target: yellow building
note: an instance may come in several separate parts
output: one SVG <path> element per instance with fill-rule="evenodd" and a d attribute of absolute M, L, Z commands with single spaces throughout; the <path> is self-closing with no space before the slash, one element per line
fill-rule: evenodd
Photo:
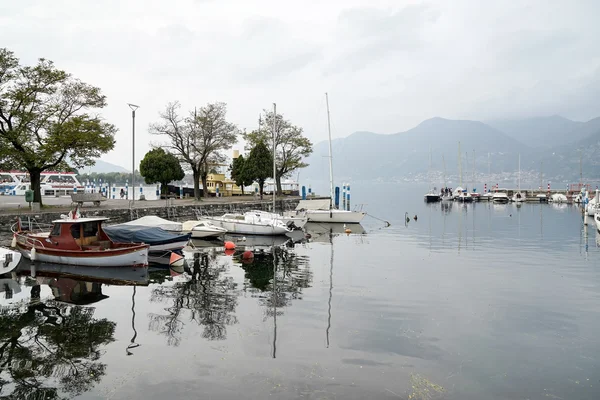
<path fill-rule="evenodd" d="M 217 189 L 218 187 L 219 191 L 219 196 L 223 196 L 225 197 L 238 195 L 242 195 L 242 189 L 236 185 L 234 181 L 230 179 L 225 177 L 225 174 L 207 174 L 207 186 L 206 191 L 211 195 L 216 195 Z"/>

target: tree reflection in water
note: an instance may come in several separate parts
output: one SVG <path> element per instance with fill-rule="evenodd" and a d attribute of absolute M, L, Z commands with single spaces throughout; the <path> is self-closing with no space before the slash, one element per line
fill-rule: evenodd
<path fill-rule="evenodd" d="M 273 316 L 273 308 L 282 308 L 290 305 L 292 300 L 301 299 L 303 289 L 310 287 L 312 280 L 312 273 L 308 267 L 308 258 L 299 256 L 287 247 L 274 246 L 266 250 L 257 250 L 251 263 L 241 265 L 245 272 L 245 281 L 243 290 L 260 299 L 261 304 L 267 307 L 267 316 Z M 283 314 L 279 310 L 278 315 Z"/>
<path fill-rule="evenodd" d="M 91 389 L 105 374 L 106 365 L 100 362 L 101 346 L 113 341 L 115 323 L 104 319 L 93 319 L 95 308 L 85 307 L 53 301 L 40 302 L 40 285 L 32 286 L 30 303 L 18 303 L 8 307 L 0 307 L 0 397 L 8 399 L 62 399 L 61 392 L 73 397 Z"/>
<path fill-rule="evenodd" d="M 149 314 L 149 329 L 166 335 L 168 339 L 168 344 L 176 346 L 180 344 L 182 332 L 186 322 L 194 322 L 204 327 L 202 337 L 211 340 L 222 340 L 226 338 L 227 326 L 237 323 L 237 319 L 234 314 L 237 303 L 237 293 L 235 293 L 237 286 L 232 277 L 226 276 L 227 266 L 216 263 L 216 254 L 194 253 L 194 259 L 193 264 L 187 272 L 187 279 L 182 282 L 160 285 L 153 289 L 151 296 L 151 301 L 162 302 L 170 302 L 172 306 L 165 308 L 166 314 Z"/>

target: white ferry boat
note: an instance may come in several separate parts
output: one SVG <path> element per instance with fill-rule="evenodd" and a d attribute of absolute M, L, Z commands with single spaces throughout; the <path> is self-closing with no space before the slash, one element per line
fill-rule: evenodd
<path fill-rule="evenodd" d="M 84 192 L 85 187 L 78 181 L 75 172 L 64 172 L 46 171 L 41 173 L 40 181 L 41 187 L 41 194 L 47 196 L 64 195 L 68 195 L 76 191 Z M 20 171 L 0 171 L 0 194 L 9 195 L 25 195 L 25 191 L 31 189 L 30 181 L 28 173 Z"/>

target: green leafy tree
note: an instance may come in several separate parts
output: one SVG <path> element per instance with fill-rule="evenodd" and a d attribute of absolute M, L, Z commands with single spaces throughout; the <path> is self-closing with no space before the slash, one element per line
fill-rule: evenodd
<path fill-rule="evenodd" d="M 273 175 L 272 165 L 273 161 L 272 154 L 264 142 L 265 141 L 259 141 L 251 150 L 247 160 L 245 161 L 248 177 L 258 182 L 259 186 L 259 191 L 261 199 L 263 199 L 263 189 L 265 180 Z"/>
<path fill-rule="evenodd" d="M 97 110 L 106 107 L 106 98 L 98 88 L 79 81 L 66 72 L 56 68 L 52 61 L 41 58 L 35 66 L 23 66 L 11 51 L 0 47 L 0 166 L 27 170 L 30 176 L 35 202 L 42 203 L 40 184 L 40 173 L 49 169 L 65 169 L 69 167 L 67 160 L 78 168 L 94 164 L 94 159 L 114 148 L 114 135 L 117 130 L 113 125 L 105 122 L 96 114 Z"/>
<path fill-rule="evenodd" d="M 148 152 L 142 160 L 140 164 L 140 171 L 146 184 L 161 183 L 163 194 L 166 193 L 168 183 L 172 181 L 179 181 L 186 177 L 178 159 L 173 154 L 166 152 L 161 148 L 157 148 Z"/>
<path fill-rule="evenodd" d="M 303 161 L 312 153 L 313 149 L 311 141 L 307 138 L 303 136 L 303 129 L 294 125 L 289 121 L 284 119 L 282 114 L 275 114 L 271 111 L 265 110 L 265 120 L 259 124 L 261 128 L 252 132 L 242 134 L 250 148 L 260 141 L 267 143 L 269 147 L 272 147 L 273 139 L 273 131 L 275 135 L 276 159 L 276 182 L 278 195 L 282 194 L 281 179 L 288 176 L 294 171 L 309 165 Z"/>
<path fill-rule="evenodd" d="M 232 179 L 235 181 L 236 185 L 240 187 L 242 191 L 242 194 L 244 194 L 244 187 L 252 184 L 253 180 L 249 173 L 249 171 L 246 160 L 244 158 L 242 154 L 238 158 L 234 159 L 230 167 L 231 175 Z"/>
<path fill-rule="evenodd" d="M 182 117 L 179 113 L 180 106 L 179 101 L 167 104 L 165 111 L 159 114 L 160 122 L 151 124 L 149 130 L 151 134 L 166 136 L 169 140 L 163 147 L 167 148 L 191 169 L 194 182 L 194 190 L 196 199 L 200 198 L 199 181 L 205 189 L 207 177 L 214 166 L 224 162 L 225 158 L 221 151 L 228 149 L 237 142 L 238 128 L 226 120 L 226 103 L 216 103 L 208 104 L 200 109 L 189 112 L 188 117 Z M 204 189 L 204 196 L 209 197 L 208 191 Z"/>

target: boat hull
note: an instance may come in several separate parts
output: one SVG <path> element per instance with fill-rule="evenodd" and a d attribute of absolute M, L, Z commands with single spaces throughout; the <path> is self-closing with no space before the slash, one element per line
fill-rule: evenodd
<path fill-rule="evenodd" d="M 598 231 L 600 232 L 600 213 L 596 213 L 594 216 L 594 220 Z"/>
<path fill-rule="evenodd" d="M 306 210 L 308 222 L 335 223 L 360 223 L 366 214 L 365 212 L 350 211 L 338 210 Z"/>
<path fill-rule="evenodd" d="M 118 267 L 125 266 L 129 267 L 133 266 L 144 267 L 148 266 L 148 259 L 149 245 L 140 245 L 138 246 L 121 248 L 106 250 L 92 251 L 88 250 L 84 251 L 56 250 L 47 249 L 39 247 L 35 247 L 35 254 L 33 260 L 48 263 L 61 264 L 86 267 Z M 17 248 L 25 258 L 32 260 L 32 251 L 33 247 L 21 243 L 17 243 Z"/>
<path fill-rule="evenodd" d="M 242 222 L 215 219 L 211 219 L 212 223 L 217 226 L 226 229 L 228 233 L 251 235 L 284 235 L 290 231 L 285 227 L 269 225 L 261 225 Z"/>
<path fill-rule="evenodd" d="M 149 252 L 155 252 L 174 251 L 183 249 L 188 243 L 189 239 L 186 235 L 186 238 L 180 241 L 176 242 L 168 243 L 164 244 L 150 245 Z"/>
<path fill-rule="evenodd" d="M 425 202 L 429 203 L 436 202 L 440 201 L 440 196 L 436 194 L 427 194 L 424 196 Z"/>
<path fill-rule="evenodd" d="M 193 228 L 190 232 L 191 232 L 191 237 L 196 239 L 213 237 L 217 237 L 226 233 L 227 229 L 221 228 L 223 230 L 214 230 L 210 231 L 206 230 L 197 230 Z"/>

